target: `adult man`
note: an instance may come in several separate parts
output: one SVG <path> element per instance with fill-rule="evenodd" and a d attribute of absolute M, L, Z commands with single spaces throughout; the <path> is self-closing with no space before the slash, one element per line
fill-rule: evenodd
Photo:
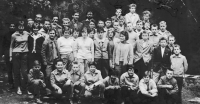
<path fill-rule="evenodd" d="M 77 12 L 74 12 L 72 16 L 73 18 L 70 23 L 70 28 L 73 28 L 71 29 L 76 28 L 79 30 L 81 30 L 83 26 L 84 25 L 80 22 L 79 21 L 79 14 L 81 13 Z"/>

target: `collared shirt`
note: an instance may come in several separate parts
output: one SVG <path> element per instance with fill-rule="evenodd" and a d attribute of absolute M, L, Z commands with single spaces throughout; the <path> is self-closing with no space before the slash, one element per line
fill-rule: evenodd
<path fill-rule="evenodd" d="M 61 85 L 66 83 L 66 81 L 71 79 L 70 76 L 70 72 L 69 74 L 68 70 L 64 69 L 63 70 L 62 72 L 58 72 L 57 68 L 56 70 L 52 71 L 50 77 L 50 81 L 53 88 L 54 86 L 54 89 L 57 85 Z"/>
<path fill-rule="evenodd" d="M 139 83 L 139 88 L 142 93 L 145 92 L 151 91 L 153 93 L 157 93 L 158 92 L 156 84 L 153 79 L 149 79 L 149 82 L 147 83 L 144 82 L 144 79 L 141 79 Z"/>
<path fill-rule="evenodd" d="M 45 39 L 44 40 L 44 36 L 41 35 L 43 34 L 38 33 L 36 36 L 34 33 L 31 35 L 29 35 L 28 40 L 28 46 L 29 52 L 34 53 L 41 53 L 42 45 Z"/>
<path fill-rule="evenodd" d="M 140 21 L 139 15 L 136 13 L 131 14 L 133 13 L 127 13 L 125 16 L 126 23 L 131 22 L 134 28 L 136 25 L 136 23 L 139 19 Z"/>
<path fill-rule="evenodd" d="M 159 88 L 159 85 L 171 85 L 174 87 L 170 90 L 178 91 L 178 89 L 177 80 L 174 78 L 169 79 L 165 76 L 167 75 L 163 76 L 162 76 L 158 82 L 157 85 Z"/>
<path fill-rule="evenodd" d="M 87 84 L 92 84 L 99 81 L 102 81 L 103 79 L 100 71 L 96 69 L 94 73 L 92 73 L 88 70 L 84 75 L 84 82 Z"/>
<path fill-rule="evenodd" d="M 134 47 L 134 43 L 135 44 L 138 39 L 139 41 L 139 37 L 138 34 L 134 31 L 133 30 L 130 32 L 128 32 L 129 36 L 129 40 L 127 42 L 133 45 Z"/>
<path fill-rule="evenodd" d="M 123 86 L 123 85 L 130 86 L 138 87 L 139 83 L 139 78 L 135 73 L 132 77 L 128 75 L 128 72 L 126 72 L 122 74 L 120 78 L 120 85 Z"/>
<path fill-rule="evenodd" d="M 103 79 L 103 84 L 104 82 L 105 87 L 110 86 L 119 86 L 119 79 L 117 78 L 112 82 L 110 77 L 108 75 L 107 77 Z"/>
<path fill-rule="evenodd" d="M 69 37 L 70 38 L 61 37 L 60 38 L 59 37 L 57 41 L 58 47 L 58 51 L 59 49 L 60 54 L 68 54 L 73 52 L 73 47 L 74 39 Z"/>
<path fill-rule="evenodd" d="M 76 71 L 72 70 L 70 72 L 71 79 L 73 83 L 78 82 L 76 81 L 84 82 L 84 76 L 83 72 L 82 74 L 80 70 L 75 72 Z"/>
<path fill-rule="evenodd" d="M 28 74 L 28 78 L 30 83 L 32 83 L 34 80 L 39 79 L 43 80 L 44 82 L 44 75 L 41 71 L 33 70 L 35 69 L 30 69 L 29 73 Z"/>
<path fill-rule="evenodd" d="M 153 34 L 151 31 L 149 34 L 149 39 L 152 43 L 154 47 L 154 48 L 158 46 L 159 45 L 159 41 L 161 37 L 162 36 L 158 33 Z"/>
<path fill-rule="evenodd" d="M 161 53 L 162 57 L 163 57 L 165 49 L 165 46 L 164 49 L 162 46 L 161 48 Z"/>
<path fill-rule="evenodd" d="M 28 52 L 29 51 L 28 48 L 28 39 L 29 33 L 25 31 L 24 30 L 22 34 L 17 31 L 18 32 L 16 32 L 12 35 L 11 42 L 11 46 L 13 46 L 9 48 L 12 49 L 10 51 L 10 56 L 12 56 L 12 52 Z"/>
<path fill-rule="evenodd" d="M 94 57 L 94 43 L 92 39 L 88 37 L 85 39 L 82 38 L 84 37 L 81 37 L 77 38 L 74 45 L 75 45 L 74 48 L 75 52 L 76 52 L 75 56 L 76 58 L 87 59 L 93 59 Z"/>
<path fill-rule="evenodd" d="M 174 71 L 174 76 L 183 76 L 184 72 L 186 72 L 188 68 L 188 65 L 186 57 L 181 54 L 180 54 L 177 56 L 174 54 L 170 56 L 171 63 L 171 67 Z"/>
<path fill-rule="evenodd" d="M 108 54 L 109 40 L 106 38 L 100 39 L 98 38 L 94 40 L 95 49 L 93 50 L 95 51 L 94 58 L 97 58 L 108 59 Z"/>
<path fill-rule="evenodd" d="M 157 32 L 159 33 L 161 37 L 165 37 L 167 40 L 169 36 L 172 35 L 168 30 L 167 32 L 167 30 L 163 32 L 160 30 Z"/>

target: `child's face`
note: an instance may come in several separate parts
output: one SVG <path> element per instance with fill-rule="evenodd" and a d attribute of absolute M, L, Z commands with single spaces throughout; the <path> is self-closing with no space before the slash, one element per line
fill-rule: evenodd
<path fill-rule="evenodd" d="M 114 25 L 113 26 L 115 30 L 118 30 L 119 28 L 119 22 L 114 22 Z"/>
<path fill-rule="evenodd" d="M 123 25 L 124 24 L 124 20 L 119 20 L 120 25 Z"/>
<path fill-rule="evenodd" d="M 117 9 L 115 14 L 117 15 L 115 16 L 121 16 L 122 12 L 121 14 L 122 11 L 119 9 Z"/>
<path fill-rule="evenodd" d="M 148 40 L 149 36 L 148 37 L 148 33 L 143 33 L 142 36 L 143 41 L 144 40 Z"/>
<path fill-rule="evenodd" d="M 66 31 L 65 31 L 63 35 L 66 39 L 67 38 L 70 36 L 70 32 Z"/>
<path fill-rule="evenodd" d="M 74 30 L 73 37 L 76 38 L 79 36 L 79 32 L 75 31 Z"/>
<path fill-rule="evenodd" d="M 125 40 L 125 36 L 121 34 L 120 37 L 121 42 L 124 42 Z"/>
<path fill-rule="evenodd" d="M 133 29 L 133 28 L 132 24 L 128 24 L 127 27 L 128 31 L 132 31 Z"/>
<path fill-rule="evenodd" d="M 41 67 L 40 65 L 37 65 L 33 66 L 33 70 L 34 69 L 38 71 L 42 68 Z"/>
<path fill-rule="evenodd" d="M 179 47 L 174 47 L 174 52 L 176 55 L 180 54 L 181 50 L 180 51 Z"/>
<path fill-rule="evenodd" d="M 156 33 L 158 31 L 158 27 L 151 27 L 151 31 L 154 33 Z"/>
<path fill-rule="evenodd" d="M 88 34 L 91 39 L 94 39 L 94 32 L 93 31 Z"/>
<path fill-rule="evenodd" d="M 69 23 L 71 22 L 67 21 L 63 21 L 63 26 L 69 26 Z"/>
<path fill-rule="evenodd" d="M 134 70 L 133 69 L 129 69 L 128 71 L 128 75 L 131 76 L 135 75 L 134 74 Z"/>
<path fill-rule="evenodd" d="M 167 41 L 165 40 L 161 40 L 160 43 L 161 47 L 166 47 L 167 43 Z"/>
<path fill-rule="evenodd" d="M 170 79 L 171 79 L 173 75 L 173 71 L 167 70 L 166 75 L 167 78 Z"/>
<path fill-rule="evenodd" d="M 110 77 L 113 82 L 117 77 L 113 75 L 110 76 Z"/>
<path fill-rule="evenodd" d="M 56 67 L 58 71 L 62 71 L 64 66 L 63 63 L 64 62 L 57 62 Z"/>
<path fill-rule="evenodd" d="M 112 23 L 111 21 L 106 21 L 105 23 L 106 27 L 110 27 Z"/>
<path fill-rule="evenodd" d="M 131 13 L 135 13 L 136 9 L 135 7 L 130 7 L 130 9 L 129 9 Z"/>
<path fill-rule="evenodd" d="M 150 29 L 150 24 L 149 23 L 145 23 L 144 26 L 144 27 L 146 30 Z"/>
<path fill-rule="evenodd" d="M 137 28 L 138 29 L 142 29 L 143 25 L 142 22 L 140 22 L 136 24 Z"/>
<path fill-rule="evenodd" d="M 174 37 L 169 37 L 169 44 L 172 44 L 170 45 L 174 44 L 175 40 Z"/>
<path fill-rule="evenodd" d="M 75 20 L 78 20 L 79 18 L 79 13 L 75 13 L 73 16 L 74 21 Z"/>
<path fill-rule="evenodd" d="M 89 27 L 91 28 L 95 28 L 95 26 L 94 22 L 90 22 Z"/>
<path fill-rule="evenodd" d="M 98 36 L 101 40 L 103 37 L 104 33 L 105 32 L 101 31 L 98 33 Z"/>
<path fill-rule="evenodd" d="M 55 37 L 55 31 L 50 31 L 49 34 L 50 39 L 54 39 Z"/>
<path fill-rule="evenodd" d="M 93 72 L 91 73 L 95 72 L 96 68 L 94 65 L 91 65 L 89 68 L 90 72 Z"/>
<path fill-rule="evenodd" d="M 114 28 L 112 27 L 113 28 L 109 28 L 108 31 L 110 33 L 114 32 Z"/>
<path fill-rule="evenodd" d="M 145 76 L 147 77 L 144 77 L 144 81 L 145 83 L 149 82 L 150 79 L 149 76 Z"/>
<path fill-rule="evenodd" d="M 103 21 L 99 21 L 98 26 L 103 28 L 104 26 L 104 22 Z"/>
<path fill-rule="evenodd" d="M 87 31 L 83 31 L 82 33 L 82 37 L 86 38 L 88 36 Z"/>
<path fill-rule="evenodd" d="M 160 24 L 160 30 L 164 32 L 166 29 L 166 25 L 164 24 Z"/>
<path fill-rule="evenodd" d="M 79 65 L 78 64 L 74 64 L 72 69 L 74 70 L 72 71 L 78 71 L 79 69 Z"/>
<path fill-rule="evenodd" d="M 147 14 L 146 13 L 143 17 L 144 20 L 149 20 L 150 16 Z"/>

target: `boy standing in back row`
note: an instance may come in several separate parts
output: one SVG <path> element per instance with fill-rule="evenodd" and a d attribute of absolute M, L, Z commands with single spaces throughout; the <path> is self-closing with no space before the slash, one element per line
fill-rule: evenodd
<path fill-rule="evenodd" d="M 174 77 L 177 81 L 178 87 L 179 88 L 178 93 L 179 99 L 178 97 L 177 104 L 182 104 L 181 95 L 182 88 L 183 82 L 183 76 L 186 71 L 187 71 L 188 67 L 188 65 L 186 57 L 181 54 L 180 51 L 181 53 L 180 46 L 176 44 L 174 46 L 174 54 L 170 56 L 172 57 L 170 57 L 171 63 L 171 69 L 175 70 L 174 71 Z"/>

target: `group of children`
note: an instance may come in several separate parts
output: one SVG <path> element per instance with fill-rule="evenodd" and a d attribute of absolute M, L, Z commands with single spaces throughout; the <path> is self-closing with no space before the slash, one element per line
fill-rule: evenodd
<path fill-rule="evenodd" d="M 86 19 L 79 23 L 79 12 L 74 12 L 72 16 L 72 21 L 68 18 L 63 18 L 62 27 L 58 23 L 58 17 L 54 15 L 52 22 L 47 19 L 44 20 L 44 23 L 41 22 L 42 18 L 42 14 L 37 14 L 35 20 L 29 18 L 26 29 L 23 24 L 19 20 L 18 31 L 11 36 L 10 54 L 10 61 L 13 60 L 14 82 L 17 88 L 17 93 L 21 94 L 22 83 L 26 78 L 26 72 L 28 68 L 28 93 L 34 95 L 37 103 L 42 103 L 40 97 L 44 91 L 48 88 L 56 98 L 60 98 L 63 96 L 67 96 L 71 104 L 77 99 L 78 103 L 81 103 L 83 97 L 99 97 L 106 100 L 104 103 L 112 104 L 119 103 L 125 104 L 124 103 L 152 104 L 162 102 L 162 104 L 181 104 L 181 92 L 183 81 L 183 74 L 187 71 L 188 67 L 187 61 L 185 56 L 181 54 L 181 49 L 178 44 L 174 44 L 175 38 L 170 32 L 166 30 L 167 26 L 166 21 L 162 21 L 157 25 L 150 22 L 151 12 L 147 10 L 144 11 L 141 20 L 136 11 L 136 4 L 129 4 L 130 12 L 123 16 L 122 15 L 122 9 L 116 9 L 116 15 L 105 21 L 101 20 L 97 21 L 97 27 L 91 11 L 87 12 Z M 6 36 L 4 42 L 8 41 L 8 36 Z M 24 78 L 21 79 L 21 73 Z"/>

